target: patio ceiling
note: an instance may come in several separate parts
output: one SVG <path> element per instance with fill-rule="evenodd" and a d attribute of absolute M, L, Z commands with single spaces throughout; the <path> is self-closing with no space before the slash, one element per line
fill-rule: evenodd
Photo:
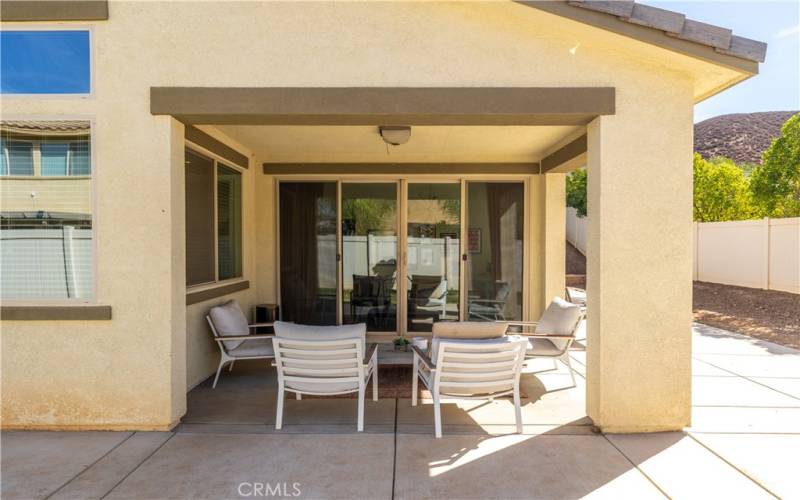
<path fill-rule="evenodd" d="M 218 125 L 217 129 L 252 151 L 260 162 L 279 163 L 339 163 L 354 162 L 397 163 L 401 162 L 420 163 L 481 162 L 537 162 L 563 142 L 582 133 L 584 126 L 412 126 L 410 142 L 400 146 L 388 146 L 380 137 L 377 126 L 235 125 Z"/>

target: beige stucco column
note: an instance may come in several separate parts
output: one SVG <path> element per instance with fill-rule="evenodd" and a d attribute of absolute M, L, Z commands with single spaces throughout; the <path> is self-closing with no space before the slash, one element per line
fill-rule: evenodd
<path fill-rule="evenodd" d="M 587 413 L 603 432 L 646 432 L 681 429 L 690 423 L 691 385 L 691 339 L 692 105 L 690 92 L 677 88 L 652 97 L 651 102 L 622 101 L 617 116 L 596 118 L 588 127 L 588 210 L 587 271 L 588 314 L 587 325 Z"/>
<path fill-rule="evenodd" d="M 565 174 L 555 173 L 532 176 L 530 186 L 530 198 L 531 237 L 529 258 L 528 262 L 530 267 L 529 277 L 530 297 L 529 318 L 534 321 L 538 319 L 551 299 L 555 296 L 563 297 L 565 284 Z"/>

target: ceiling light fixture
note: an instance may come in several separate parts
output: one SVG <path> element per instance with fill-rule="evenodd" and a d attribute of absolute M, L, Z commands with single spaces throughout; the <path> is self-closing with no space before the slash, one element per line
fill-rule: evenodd
<path fill-rule="evenodd" d="M 411 126 L 379 126 L 379 132 L 384 142 L 389 145 L 396 146 L 404 144 L 410 140 L 411 132 Z"/>

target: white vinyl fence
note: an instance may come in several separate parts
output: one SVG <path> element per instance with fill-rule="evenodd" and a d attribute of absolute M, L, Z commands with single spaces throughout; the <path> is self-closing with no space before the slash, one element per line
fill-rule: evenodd
<path fill-rule="evenodd" d="M 587 217 L 578 217 L 576 208 L 567 207 L 566 212 L 566 239 L 569 242 L 584 255 L 586 254 Z"/>
<path fill-rule="evenodd" d="M 694 258 L 693 279 L 699 281 L 800 293 L 800 218 L 768 219 L 757 220 L 699 223 L 694 223 L 694 236 L 693 251 Z M 582 253 L 586 254 L 586 218 L 577 217 L 575 209 L 568 207 L 566 215 L 566 239 Z"/>

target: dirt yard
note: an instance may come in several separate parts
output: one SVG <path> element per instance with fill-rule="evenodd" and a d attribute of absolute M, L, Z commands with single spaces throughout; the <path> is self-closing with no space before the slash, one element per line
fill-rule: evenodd
<path fill-rule="evenodd" d="M 785 346 L 800 349 L 800 294 L 756 289 L 702 282 L 693 282 L 693 308 L 695 321 L 769 341 Z M 578 271 L 585 270 L 585 258 L 567 243 L 567 285 L 585 289 L 585 276 Z"/>

